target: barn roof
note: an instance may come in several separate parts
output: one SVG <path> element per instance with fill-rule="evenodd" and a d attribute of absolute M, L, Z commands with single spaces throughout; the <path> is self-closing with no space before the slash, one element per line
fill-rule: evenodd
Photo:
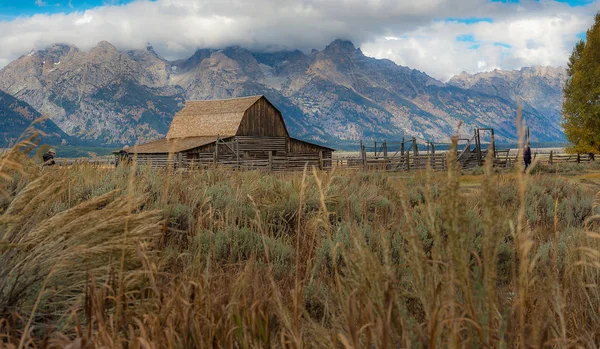
<path fill-rule="evenodd" d="M 215 136 L 208 137 L 191 137 L 171 139 L 163 139 L 135 146 L 130 151 L 131 153 L 144 154 L 169 153 L 175 153 L 199 147 L 215 142 L 218 138 Z M 220 139 L 227 138 L 219 136 Z"/>
<path fill-rule="evenodd" d="M 235 135 L 243 118 L 245 112 L 263 96 L 253 96 L 220 100 L 192 101 L 187 101 L 184 108 L 178 113 L 174 117 L 167 135 L 167 139 L 190 137 L 201 137 L 231 135 Z"/>

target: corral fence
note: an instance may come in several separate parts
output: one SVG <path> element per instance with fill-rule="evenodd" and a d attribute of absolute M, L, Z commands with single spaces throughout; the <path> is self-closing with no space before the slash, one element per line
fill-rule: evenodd
<path fill-rule="evenodd" d="M 274 156 L 269 159 L 246 160 L 239 162 L 234 159 L 219 162 L 218 165 L 238 170 L 258 170 L 282 172 L 287 171 L 302 171 L 306 164 L 309 169 L 313 167 L 326 170 L 333 168 L 369 171 L 386 171 L 390 172 L 401 171 L 409 172 L 430 168 L 437 171 L 447 171 L 448 150 L 433 150 L 431 146 L 419 151 L 418 145 L 416 152 L 411 144 L 410 151 L 406 151 L 385 155 L 383 151 L 373 152 L 366 152 L 369 147 L 365 147 L 364 155 L 343 155 L 336 156 L 332 159 L 320 159 L 311 154 L 306 155 L 300 154 L 293 157 Z M 565 154 L 554 150 L 533 152 L 532 156 L 534 161 L 539 164 L 551 165 L 562 163 L 587 163 L 595 161 L 595 156 L 591 154 Z M 102 167 L 115 167 L 115 162 L 113 158 L 56 158 L 55 163 L 59 166 L 71 166 L 84 165 Z M 514 167 L 518 161 L 523 161 L 521 152 L 508 149 L 494 149 L 494 166 L 499 167 Z M 467 169 L 482 165 L 487 155 L 487 148 L 481 152 L 481 163 L 474 155 L 462 155 L 470 153 L 464 149 L 456 154 L 462 168 Z M 186 167 L 190 169 L 206 169 L 216 167 L 211 158 L 191 160 Z M 381 142 L 382 147 L 385 148 L 385 142 Z M 476 158 L 473 162 L 471 158 Z"/>
<path fill-rule="evenodd" d="M 361 141 L 359 152 L 348 154 L 336 154 L 333 159 L 333 167 L 371 171 L 407 171 L 420 170 L 428 168 L 443 171 L 448 169 L 448 153 L 452 148 L 450 142 L 433 142 L 412 137 L 404 138 L 400 141 L 374 141 L 370 144 Z M 456 158 L 462 169 L 470 169 L 483 165 L 488 154 L 493 153 L 494 167 L 514 167 L 518 161 L 523 161 L 522 150 L 499 149 L 494 146 L 494 129 L 488 128 L 475 129 L 472 138 L 459 138 L 456 150 Z M 594 154 L 566 154 L 553 150 L 545 152 L 534 151 L 532 155 L 534 162 L 541 164 L 575 163 L 584 163 L 596 160 Z M 529 131 L 525 138 L 529 139 Z"/>
<path fill-rule="evenodd" d="M 335 156 L 333 160 L 334 166 L 340 168 L 348 168 L 366 170 L 403 171 L 422 170 L 428 168 L 435 170 L 448 170 L 448 151 L 453 148 L 451 142 L 435 142 L 423 140 L 413 137 L 408 138 L 403 137 L 401 141 L 389 141 L 385 140 L 381 142 L 373 141 L 372 146 L 361 140 L 359 154 Z M 482 164 L 489 151 L 496 152 L 494 145 L 494 129 L 475 129 L 472 138 L 461 138 L 457 140 L 456 158 L 463 168 L 472 168 Z M 485 142 L 486 135 L 490 141 Z"/>
<path fill-rule="evenodd" d="M 543 164 L 550 165 L 564 163 L 587 163 L 595 161 L 595 154 L 571 154 L 561 153 L 557 151 L 551 150 L 547 152 L 533 152 L 532 156 L 532 160 L 539 164 Z M 523 161 L 521 152 L 519 151 L 511 153 L 507 148 L 503 150 L 497 151 L 495 158 L 495 163 L 498 165 L 502 165 L 505 167 L 509 167 L 514 166 L 518 161 Z"/>

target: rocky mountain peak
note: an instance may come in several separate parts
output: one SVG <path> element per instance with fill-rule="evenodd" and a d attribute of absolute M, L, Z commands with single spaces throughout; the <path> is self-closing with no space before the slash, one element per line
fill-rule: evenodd
<path fill-rule="evenodd" d="M 91 54 L 112 54 L 110 55 L 118 54 L 120 53 L 118 49 L 113 45 L 107 41 L 100 41 L 100 42 L 88 52 Z"/>
<path fill-rule="evenodd" d="M 468 78 L 472 76 L 471 74 L 465 71 L 462 71 L 461 73 L 452 77 L 452 79 L 463 79 Z"/>
<path fill-rule="evenodd" d="M 53 45 L 47 49 L 47 52 L 56 54 L 60 54 L 62 55 L 66 54 L 73 49 L 77 50 L 76 46 L 64 44 L 55 44 Z"/>
<path fill-rule="evenodd" d="M 241 63 L 251 63 L 254 59 L 252 53 L 248 50 L 239 46 L 231 46 L 220 51 L 226 56 L 233 60 L 237 61 Z"/>
<path fill-rule="evenodd" d="M 197 66 L 205 59 L 209 58 L 214 50 L 203 48 L 205 49 L 200 49 L 196 50 L 194 54 L 190 58 L 183 60 L 178 61 L 173 63 L 177 70 L 177 71 L 182 73 L 190 70 Z"/>
<path fill-rule="evenodd" d="M 158 56 L 158 55 L 155 51 L 152 44 L 148 42 L 147 44 L 146 42 L 146 51 L 147 51 L 154 54 Z"/>
<path fill-rule="evenodd" d="M 337 39 L 330 44 L 326 46 L 323 52 L 329 54 L 348 54 L 357 52 L 356 48 L 352 42 L 348 40 Z"/>
<path fill-rule="evenodd" d="M 560 78 L 566 77 L 567 72 L 566 68 L 562 67 L 542 66 L 536 66 L 532 67 L 525 67 L 521 69 L 521 74 L 526 74 L 530 76 L 551 77 L 562 77 Z"/>

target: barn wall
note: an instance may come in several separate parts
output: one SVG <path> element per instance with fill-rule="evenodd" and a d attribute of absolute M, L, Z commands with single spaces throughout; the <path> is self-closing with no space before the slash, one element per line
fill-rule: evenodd
<path fill-rule="evenodd" d="M 289 143 L 288 149 L 290 153 L 318 153 L 319 151 L 328 152 L 332 152 L 327 148 L 326 148 L 313 144 L 305 142 L 290 138 Z"/>
<path fill-rule="evenodd" d="M 173 165 L 178 166 L 181 158 L 181 153 L 174 153 L 169 160 L 169 153 L 158 153 L 154 154 L 136 154 L 137 166 L 140 167 L 149 166 L 153 168 L 157 168 L 164 167 L 168 165 Z"/>
<path fill-rule="evenodd" d="M 276 152 L 282 154 L 282 155 L 286 153 L 287 143 L 286 145 L 287 140 L 286 137 L 257 137 L 237 136 L 236 139 L 240 152 L 259 153 L 271 151 Z"/>
<path fill-rule="evenodd" d="M 246 111 L 237 132 L 237 136 L 270 137 L 287 137 L 288 135 L 281 113 L 271 104 L 265 99 L 265 98 L 261 98 L 251 107 Z"/>

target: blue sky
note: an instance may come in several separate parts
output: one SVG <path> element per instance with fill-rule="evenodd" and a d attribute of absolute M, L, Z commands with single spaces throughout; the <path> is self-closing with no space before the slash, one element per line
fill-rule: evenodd
<path fill-rule="evenodd" d="M 131 2 L 135 0 L 47 0 L 0 0 L 0 15 L 4 20 L 11 19 L 21 16 L 30 16 L 36 14 L 70 13 L 76 11 L 82 11 L 100 6 L 113 5 L 122 5 Z"/>
<path fill-rule="evenodd" d="M 574 44 L 585 37 L 585 32 L 592 25 L 594 14 L 600 10 L 600 0 L 291 0 L 0 0 L 0 68 L 22 55 L 59 43 L 74 44 L 82 50 L 88 50 L 104 39 L 121 49 L 143 48 L 150 42 L 159 54 L 169 59 L 186 58 L 198 48 L 238 45 L 253 49 L 300 49 L 308 53 L 313 48 L 321 49 L 336 38 L 350 39 L 369 56 L 391 59 L 398 64 L 422 70 L 443 81 L 464 70 L 471 73 L 496 69 L 515 69 L 535 65 L 565 65 Z"/>

